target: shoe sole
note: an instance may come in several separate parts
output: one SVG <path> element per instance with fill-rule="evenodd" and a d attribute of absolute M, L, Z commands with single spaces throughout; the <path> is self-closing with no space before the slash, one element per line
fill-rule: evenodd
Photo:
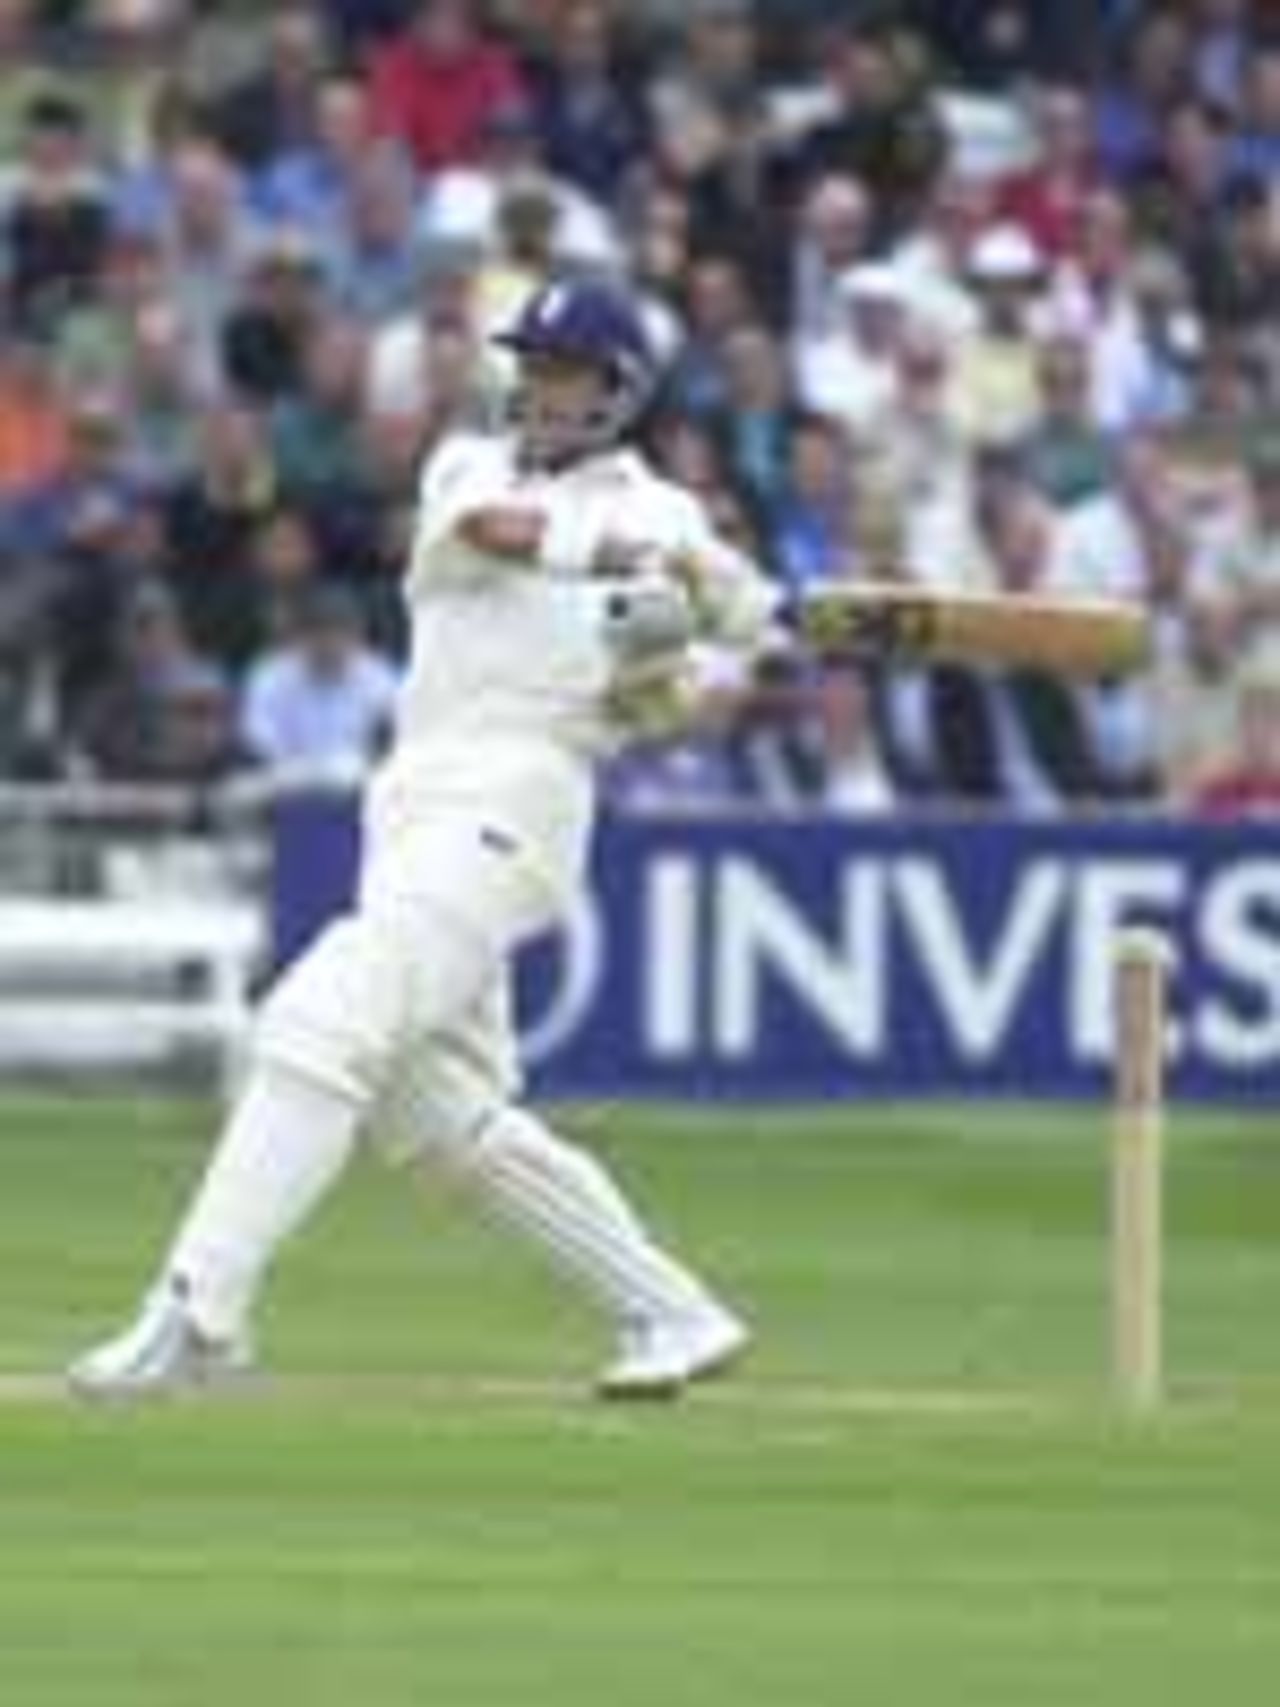
<path fill-rule="evenodd" d="M 648 1381 L 614 1381 L 604 1378 L 598 1382 L 595 1389 L 598 1397 L 609 1402 L 662 1402 L 677 1399 L 688 1386 L 714 1380 L 728 1374 L 743 1360 L 750 1346 L 750 1336 L 745 1335 L 711 1354 L 680 1376 Z"/>
<path fill-rule="evenodd" d="M 750 1336 L 745 1334 L 735 1341 L 690 1370 L 686 1378 L 686 1383 L 698 1383 L 720 1378 L 732 1372 L 746 1357 L 750 1348 Z"/>
<path fill-rule="evenodd" d="M 251 1359 L 233 1357 L 227 1359 L 186 1365 L 179 1373 L 155 1379 L 134 1379 L 104 1380 L 76 1370 L 74 1366 L 64 1374 L 66 1389 L 73 1398 L 89 1403 L 110 1404 L 145 1403 L 208 1393 L 248 1383 L 257 1371 Z"/>
<path fill-rule="evenodd" d="M 158 1404 L 225 1393 L 250 1386 L 256 1372 L 252 1370 L 222 1370 L 213 1372 L 157 1382 L 106 1384 L 65 1376 L 66 1392 L 76 1401 L 91 1405 L 122 1406 Z"/>

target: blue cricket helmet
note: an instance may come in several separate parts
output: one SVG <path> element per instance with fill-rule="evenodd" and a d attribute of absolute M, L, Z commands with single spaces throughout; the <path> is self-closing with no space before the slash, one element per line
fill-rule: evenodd
<path fill-rule="evenodd" d="M 591 453 L 614 442 L 625 433 L 646 406 L 657 382 L 657 361 L 640 316 L 631 299 L 615 287 L 592 280 L 562 280 L 543 285 L 528 299 L 513 325 L 495 335 L 495 342 L 521 355 L 549 355 L 582 362 L 597 368 L 606 382 L 603 402 L 555 452 L 558 459 Z M 527 427 L 533 425 L 518 395 L 517 414 Z"/>
<path fill-rule="evenodd" d="M 649 388 L 655 376 L 655 360 L 644 326 L 630 299 L 614 287 L 594 281 L 559 281 L 544 285 L 530 296 L 514 324 L 496 336 L 497 342 L 520 353 L 544 353 L 592 362 L 623 382 Z"/>

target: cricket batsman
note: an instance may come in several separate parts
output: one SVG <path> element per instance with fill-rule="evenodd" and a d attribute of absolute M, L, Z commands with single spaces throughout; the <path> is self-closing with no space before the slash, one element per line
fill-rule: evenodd
<path fill-rule="evenodd" d="M 617 1346 L 595 1385 L 605 1397 L 667 1395 L 731 1362 L 747 1344 L 747 1326 L 650 1233 L 602 1167 L 523 1106 L 509 1004 L 511 959 L 520 946 L 561 919 L 584 881 L 598 760 L 624 741 L 651 692 L 674 689 L 698 639 L 750 656 L 769 642 L 779 595 L 739 553 L 715 536 L 696 499 L 658 476 L 627 442 L 656 378 L 646 340 L 630 300 L 594 281 L 544 286 L 501 339 L 515 355 L 513 422 L 503 435 L 449 438 L 427 463 L 406 581 L 412 641 L 393 745 L 367 790 L 358 899 L 280 978 L 257 1015 L 247 1080 L 174 1241 L 132 1325 L 73 1363 L 69 1383 L 81 1395 L 127 1397 L 211 1382 L 248 1364 L 253 1308 L 274 1253 L 325 1197 L 366 1135 L 418 1165 L 460 1178 L 476 1201 L 539 1248 L 610 1320 Z"/>

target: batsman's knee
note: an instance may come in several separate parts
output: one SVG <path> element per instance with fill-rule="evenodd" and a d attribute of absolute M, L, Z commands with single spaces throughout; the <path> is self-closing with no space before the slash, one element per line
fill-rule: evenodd
<path fill-rule="evenodd" d="M 508 1106 L 518 1087 L 516 1077 L 496 1072 L 493 1063 L 474 1058 L 458 1048 L 453 1040 L 445 1037 L 437 1048 L 414 1060 L 409 1070 L 386 1088 L 373 1123 L 375 1141 L 390 1161 L 410 1161 L 438 1174 L 465 1175 L 486 1132 Z"/>
<path fill-rule="evenodd" d="M 357 912 L 335 921 L 281 979 L 260 1010 L 254 1039 L 254 1052 L 285 1063 L 371 1108 L 398 1075 L 412 1076 L 414 1062 L 448 1050 L 448 1040 L 494 973 L 494 954 L 484 939 L 436 910 L 418 906 L 381 912 Z"/>
<path fill-rule="evenodd" d="M 405 1019 L 402 969 L 357 914 L 336 920 L 282 976 L 259 1010 L 252 1045 L 255 1055 L 279 1062 L 367 1106 L 388 1072 Z"/>

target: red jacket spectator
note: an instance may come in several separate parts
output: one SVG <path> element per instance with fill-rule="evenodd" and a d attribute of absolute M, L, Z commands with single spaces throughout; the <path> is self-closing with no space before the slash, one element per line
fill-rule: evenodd
<path fill-rule="evenodd" d="M 525 88 L 514 56 L 503 46 L 480 33 L 469 0 L 421 0 L 407 29 L 373 54 L 370 71 L 370 106 L 375 126 L 405 142 L 418 166 L 428 172 L 469 159 L 477 152 L 484 128 L 495 112 L 525 98 Z"/>
<path fill-rule="evenodd" d="M 1007 180 L 999 197 L 999 211 L 1006 218 L 1021 226 L 1033 239 L 1041 253 L 1055 260 L 1077 251 L 1085 205 L 1099 181 L 1093 157 L 1089 107 L 1079 90 L 1063 87 L 1047 90 L 1040 96 L 1037 118 L 1039 157 L 1031 167 Z"/>

